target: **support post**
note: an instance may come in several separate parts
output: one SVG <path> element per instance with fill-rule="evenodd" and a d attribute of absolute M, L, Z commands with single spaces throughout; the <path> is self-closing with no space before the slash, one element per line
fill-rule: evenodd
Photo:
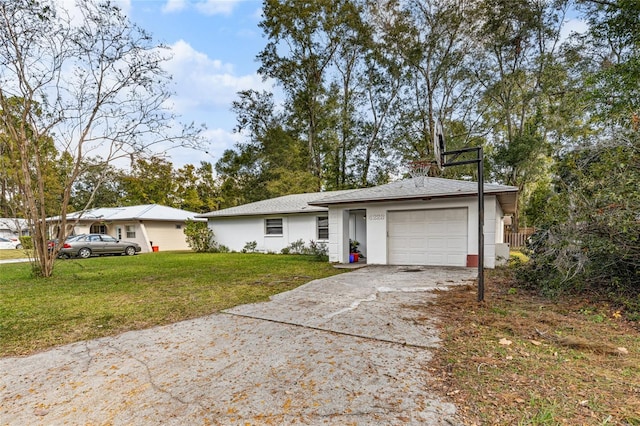
<path fill-rule="evenodd" d="M 484 302 L 484 217 L 485 213 L 484 204 L 484 156 L 482 147 L 471 147 L 458 150 L 443 152 L 441 154 L 444 159 L 446 155 L 453 155 L 454 159 L 450 162 L 442 161 L 442 167 L 471 164 L 475 163 L 477 165 L 478 183 L 478 287 L 477 298 L 478 302 Z M 454 161 L 460 154 L 476 151 L 476 159 L 468 160 Z"/>
<path fill-rule="evenodd" d="M 478 168 L 478 217 L 478 253 L 479 257 L 478 262 L 478 291 L 477 298 L 478 302 L 484 302 L 484 218 L 485 214 L 484 203 L 484 172 L 483 147 L 478 147 L 478 160 L 477 164 Z"/>

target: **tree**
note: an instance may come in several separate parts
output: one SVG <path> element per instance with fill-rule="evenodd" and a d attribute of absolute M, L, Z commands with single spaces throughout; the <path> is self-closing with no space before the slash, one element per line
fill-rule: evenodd
<path fill-rule="evenodd" d="M 248 90 L 239 93 L 239 100 L 235 101 L 232 108 L 237 117 L 236 132 L 246 135 L 247 140 L 236 145 L 235 150 L 227 150 L 216 164 L 216 170 L 221 181 L 220 187 L 221 207 L 227 207 L 293 193 L 317 191 L 319 180 L 308 168 L 309 157 L 306 143 L 295 136 L 295 132 L 284 128 L 288 119 L 284 113 L 277 113 L 271 93 Z"/>
<path fill-rule="evenodd" d="M 383 3 L 384 7 L 374 9 L 381 26 L 384 43 L 381 47 L 388 57 L 396 57 L 402 69 L 403 86 L 396 107 L 399 113 L 396 130 L 403 134 L 396 147 L 403 160 L 434 160 L 432 150 L 435 125 L 438 121 L 445 123 L 468 118 L 474 95 L 474 84 L 469 75 L 469 60 L 467 52 L 471 50 L 469 34 L 469 7 L 462 2 L 443 0 L 412 1 L 391 1 Z M 464 124 L 471 130 L 471 121 Z"/>
<path fill-rule="evenodd" d="M 331 101 L 327 80 L 334 59 L 342 41 L 340 36 L 344 34 L 344 20 L 353 15 L 353 3 L 349 0 L 320 0 L 312 2 L 297 0 L 265 0 L 263 12 L 264 18 L 260 25 L 269 41 L 258 57 L 261 63 L 259 72 L 266 77 L 273 78 L 283 87 L 286 98 L 287 109 L 291 111 L 292 128 L 303 134 L 307 145 L 309 171 L 318 179 L 317 191 L 324 177 L 325 156 L 337 142 L 337 137 L 334 125 L 339 119 Z"/>
<path fill-rule="evenodd" d="M 80 211 L 87 208 L 104 207 L 116 207 L 121 205 L 124 197 L 124 190 L 122 186 L 122 180 L 123 172 L 112 165 L 105 164 L 99 159 L 97 160 L 87 159 L 86 164 L 83 168 L 84 171 L 74 183 L 71 195 L 71 199 L 69 205 L 70 210 Z"/>
<path fill-rule="evenodd" d="M 491 2 L 479 2 L 474 14 L 479 20 L 474 32 L 477 41 L 475 76 L 483 89 L 483 98 L 478 112 L 483 118 L 489 137 L 493 154 L 490 162 L 494 179 L 519 188 L 521 201 L 526 200 L 535 181 L 547 173 L 546 164 L 550 154 L 549 132 L 551 112 L 564 99 L 560 95 L 566 91 L 567 76 L 557 62 L 560 39 L 560 31 L 568 5 L 566 0 L 554 2 L 519 0 L 499 0 Z"/>
<path fill-rule="evenodd" d="M 600 121 L 605 121 L 612 125 L 627 127 L 635 126 L 636 130 L 640 127 L 640 86 L 638 82 L 640 75 L 640 3 L 634 0 L 605 1 L 581 0 L 577 2 L 589 23 L 589 31 L 580 42 L 581 54 L 590 61 L 589 71 L 586 76 L 588 97 L 595 107 L 594 111 Z"/>
<path fill-rule="evenodd" d="M 198 145 L 198 130 L 189 125 L 178 132 L 170 130 L 176 116 L 162 107 L 169 96 L 167 76 L 160 66 L 167 57 L 166 49 L 155 44 L 147 33 L 128 21 L 119 8 L 107 2 L 82 1 L 77 4 L 73 16 L 53 0 L 18 0 L 0 3 L 0 121 L 3 137 L 8 141 L 9 155 L 17 160 L 18 168 L 10 171 L 21 196 L 15 208 L 28 220 L 35 247 L 34 271 L 45 278 L 53 273 L 56 252 L 47 250 L 48 228 L 47 217 L 57 215 L 59 219 L 59 238 L 64 238 L 69 231 L 66 216 L 69 210 L 74 184 L 83 173 L 89 156 L 95 159 L 99 153 L 103 166 L 119 158 L 135 157 L 160 142 Z M 47 207 L 46 197 L 53 192 L 49 187 L 50 165 L 55 157 L 62 159 L 58 177 L 61 184 L 58 203 L 55 209 Z"/>
<path fill-rule="evenodd" d="M 204 213 L 219 209 L 220 199 L 218 184 L 213 173 L 213 166 L 207 162 L 201 162 L 198 168 L 190 164 L 186 165 L 175 172 L 175 179 L 176 187 L 174 197 L 176 201 L 176 207 L 187 210 L 200 213 Z"/>
<path fill-rule="evenodd" d="M 132 164 L 131 171 L 121 177 L 121 183 L 124 193 L 124 204 L 128 205 L 147 204 L 158 204 L 175 207 L 176 183 L 174 180 L 174 173 L 173 164 L 169 161 L 160 157 L 153 157 L 149 159 L 139 158 Z"/>

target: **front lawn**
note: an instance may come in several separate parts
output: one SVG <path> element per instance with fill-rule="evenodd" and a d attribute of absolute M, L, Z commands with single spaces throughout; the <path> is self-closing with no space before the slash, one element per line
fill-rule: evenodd
<path fill-rule="evenodd" d="M 236 305 L 266 300 L 271 295 L 292 289 L 311 280 L 340 273 L 328 263 L 316 261 L 309 256 L 248 254 L 219 254 L 180 252 L 165 252 L 133 256 L 116 256 L 85 259 L 59 260 L 56 265 L 55 276 L 50 279 L 35 279 L 30 276 L 30 263 L 0 265 L 0 356 L 28 354 L 58 345 L 164 324 L 211 314 Z"/>
<path fill-rule="evenodd" d="M 30 250 L 20 249 L 0 249 L 0 260 L 28 258 L 30 254 Z"/>

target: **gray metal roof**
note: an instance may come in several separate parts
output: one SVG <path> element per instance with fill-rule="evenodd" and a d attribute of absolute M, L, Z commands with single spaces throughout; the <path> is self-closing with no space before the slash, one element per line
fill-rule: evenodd
<path fill-rule="evenodd" d="M 406 179 L 379 186 L 351 191 L 343 194 L 327 195 L 328 196 L 310 203 L 314 205 L 326 207 L 332 205 L 371 202 L 379 202 L 399 200 L 426 199 L 469 196 L 478 195 L 478 182 L 456 180 L 433 177 L 425 177 L 422 181 L 418 178 Z M 485 183 L 484 190 L 485 194 L 497 195 L 505 213 L 515 213 L 518 187 Z"/>
<path fill-rule="evenodd" d="M 13 232 L 17 232 L 28 229 L 28 223 L 26 219 L 16 218 L 0 218 L 0 230 L 7 230 Z"/>
<path fill-rule="evenodd" d="M 275 198 L 260 201 L 211 212 L 196 216 L 201 218 L 218 217 L 246 216 L 276 214 L 306 213 L 323 212 L 327 211 L 326 207 L 309 204 L 330 195 L 339 195 L 351 193 L 358 190 L 344 190 L 339 191 L 308 193 L 287 195 Z"/>
<path fill-rule="evenodd" d="M 88 220 L 107 220 L 111 221 L 118 220 L 148 220 L 171 221 L 184 221 L 188 219 L 194 219 L 198 213 L 156 204 L 119 207 L 96 208 L 80 212 L 75 212 L 67 215 L 67 220 L 73 220 L 81 216 L 81 221 Z M 58 220 L 58 216 L 47 220 Z"/>

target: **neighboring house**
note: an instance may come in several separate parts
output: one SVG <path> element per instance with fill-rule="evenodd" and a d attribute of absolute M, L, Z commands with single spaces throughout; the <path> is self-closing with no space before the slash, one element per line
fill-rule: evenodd
<path fill-rule="evenodd" d="M 194 219 L 197 213 L 155 204 L 135 206 L 91 209 L 83 212 L 77 212 L 67 215 L 67 220 L 71 225 L 78 219 L 72 231 L 73 235 L 88 233 L 108 234 L 118 239 L 140 243 L 143 253 L 155 250 L 189 250 L 184 233 L 185 220 Z M 58 218 L 48 218 L 52 235 L 56 235 Z"/>
<path fill-rule="evenodd" d="M 216 242 L 235 250 L 241 250 L 247 242 L 256 241 L 258 251 L 277 252 L 300 238 L 307 243 L 311 240 L 328 243 L 330 262 L 349 263 L 349 240 L 358 240 L 359 250 L 369 264 L 426 265 L 473 267 L 478 263 L 478 218 L 477 183 L 429 177 L 423 179 L 408 179 L 370 188 L 341 191 L 290 195 L 208 213 L 197 217 L 207 218 Z M 508 256 L 508 248 L 503 242 L 504 216 L 515 214 L 517 194 L 517 187 L 492 184 L 485 184 L 484 250 L 486 267 L 495 268 L 497 258 Z"/>
<path fill-rule="evenodd" d="M 25 219 L 13 218 L 0 218 L 0 237 L 9 238 L 19 238 L 20 236 L 29 235 L 28 224 Z"/>

